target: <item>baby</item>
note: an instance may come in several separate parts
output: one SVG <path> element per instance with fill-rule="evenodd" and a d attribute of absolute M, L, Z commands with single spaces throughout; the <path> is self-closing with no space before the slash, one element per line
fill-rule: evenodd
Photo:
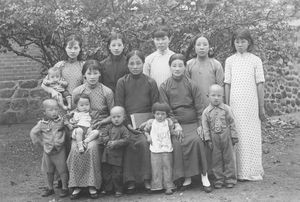
<path fill-rule="evenodd" d="M 72 100 L 71 99 L 71 95 L 66 89 L 67 85 L 68 87 L 68 82 L 64 80 L 64 79 L 61 74 L 61 69 L 58 67 L 53 67 L 48 70 L 48 74 L 46 78 L 43 80 L 43 84 L 48 87 L 52 88 L 54 90 L 60 93 L 63 96 L 59 96 L 56 98 L 58 102 L 59 106 L 65 110 L 71 109 Z M 67 102 L 67 106 L 64 105 L 64 98 L 65 98 Z"/>
<path fill-rule="evenodd" d="M 100 142 L 105 145 L 105 146 L 102 158 L 103 180 L 104 189 L 102 193 L 106 193 L 114 191 L 117 198 L 123 194 L 123 161 L 124 150 L 128 143 L 129 137 L 129 132 L 127 128 L 123 124 L 125 117 L 125 112 L 124 107 L 116 106 L 111 109 L 110 113 L 112 124 L 108 125 L 103 133 L 100 137 Z"/>
<path fill-rule="evenodd" d="M 151 119 L 147 121 L 146 127 L 144 129 L 147 140 L 150 144 L 151 158 L 152 178 L 151 185 L 151 190 L 154 191 L 165 189 L 165 194 L 169 195 L 173 193 L 172 189 L 176 188 L 172 179 L 172 153 L 173 149 L 171 139 L 171 135 L 173 132 L 174 125 L 171 119 L 167 118 L 170 111 L 170 109 L 168 105 L 164 103 L 155 103 L 152 107 L 152 111 L 154 115 L 155 119 Z"/>
<path fill-rule="evenodd" d="M 70 115 L 72 118 L 70 119 L 70 123 L 71 123 L 74 129 L 72 134 L 72 138 L 76 140 L 78 149 L 81 154 L 85 151 L 86 145 L 84 141 L 84 140 L 92 130 L 91 127 L 92 118 L 90 114 L 90 100 L 89 96 L 85 94 L 77 95 L 74 99 L 74 104 L 76 105 L 76 109 L 71 112 Z"/>
<path fill-rule="evenodd" d="M 222 188 L 223 184 L 227 188 L 231 188 L 235 185 L 237 181 L 233 147 L 238 141 L 237 131 L 236 130 L 232 112 L 229 106 L 222 103 L 223 99 L 223 88 L 216 84 L 215 84 L 210 87 L 209 92 L 209 98 L 210 104 L 204 111 L 202 115 L 202 123 L 204 135 L 204 139 L 212 151 L 212 172 L 215 178 L 214 183 L 214 187 L 217 189 Z"/>
<path fill-rule="evenodd" d="M 68 181 L 68 174 L 66 162 L 65 134 L 64 127 L 66 125 L 68 125 L 68 122 L 59 116 L 59 107 L 57 101 L 53 99 L 48 99 L 43 101 L 43 105 L 44 113 L 45 117 L 36 124 L 31 130 L 30 134 L 33 144 L 41 144 L 43 147 L 43 158 L 42 160 L 45 165 L 45 171 L 47 175 L 47 181 L 48 187 L 42 195 L 44 197 L 54 194 L 53 184 L 54 178 L 54 171 L 57 170 L 59 174 L 60 178 L 62 182 L 62 189 L 60 197 L 64 197 L 68 195 L 68 189 L 67 185 Z"/>

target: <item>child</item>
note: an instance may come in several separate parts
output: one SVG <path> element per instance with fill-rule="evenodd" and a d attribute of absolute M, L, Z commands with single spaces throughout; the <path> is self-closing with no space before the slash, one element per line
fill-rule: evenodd
<path fill-rule="evenodd" d="M 173 132 L 174 125 L 171 119 L 167 118 L 170 109 L 168 105 L 164 103 L 155 103 L 152 108 L 155 119 L 150 119 L 147 123 L 145 129 L 145 134 L 149 143 L 150 143 L 151 159 L 152 176 L 151 185 L 151 190 L 153 191 L 165 189 L 165 194 L 169 195 L 173 193 L 172 189 L 176 188 L 172 181 L 172 164 L 173 166 L 172 157 L 173 159 L 172 153 L 173 149 L 171 139 L 171 132 Z"/>
<path fill-rule="evenodd" d="M 91 130 L 91 124 L 92 118 L 90 114 L 90 99 L 88 95 L 84 94 L 80 94 L 74 98 L 74 104 L 76 105 L 76 109 L 75 110 L 71 112 L 72 118 L 70 119 L 70 123 L 73 124 L 73 128 L 75 128 L 73 131 L 72 136 L 76 141 L 79 152 L 82 153 L 85 151 L 86 145 L 84 144 L 84 140 Z"/>
<path fill-rule="evenodd" d="M 209 96 L 210 104 L 204 111 L 202 117 L 202 123 L 204 135 L 204 138 L 212 152 L 212 172 L 215 178 L 214 185 L 215 188 L 220 189 L 225 184 L 226 188 L 231 188 L 235 185 L 237 181 L 233 147 L 238 141 L 237 134 L 233 117 L 230 107 L 222 103 L 223 97 L 223 88 L 216 84 L 215 84 L 210 87 L 209 92 Z"/>
<path fill-rule="evenodd" d="M 56 168 L 61 178 L 62 184 L 62 190 L 59 197 L 64 197 L 68 195 L 68 189 L 67 185 L 68 181 L 68 174 L 66 162 L 65 137 L 64 126 L 67 122 L 63 118 L 58 115 L 59 107 L 57 101 L 53 99 L 48 99 L 43 101 L 43 106 L 45 117 L 44 119 L 39 121 L 31 130 L 30 134 L 33 144 L 40 143 L 43 147 L 44 151 L 43 156 L 43 161 L 45 165 L 45 170 L 47 175 L 47 179 L 48 187 L 42 195 L 44 197 L 54 194 L 53 184 L 54 178 L 54 172 Z"/>
<path fill-rule="evenodd" d="M 71 95 L 68 90 L 66 90 L 67 85 L 68 87 L 68 82 L 64 80 L 64 79 L 61 74 L 61 69 L 57 67 L 53 67 L 48 70 L 48 74 L 44 80 L 43 79 L 43 84 L 48 87 L 55 91 L 59 92 L 62 95 L 60 96 L 56 96 L 55 98 L 57 101 L 60 107 L 61 107 L 65 110 L 71 109 Z M 64 98 L 65 98 L 67 102 L 67 106 L 64 105 Z"/>
<path fill-rule="evenodd" d="M 155 46 L 157 50 L 153 53 L 146 57 L 143 69 L 143 73 L 148 76 L 152 78 L 156 81 L 158 88 L 160 87 L 161 83 L 162 83 L 171 76 L 171 72 L 168 63 L 170 58 L 174 53 L 173 51 L 169 50 L 168 46 L 170 41 L 169 36 L 169 31 L 167 27 L 163 26 L 154 31 L 153 35 L 153 39 Z"/>
<path fill-rule="evenodd" d="M 129 73 L 127 65 L 126 57 L 124 53 L 124 37 L 119 33 L 113 32 L 110 37 L 107 43 L 107 48 L 109 51 L 109 56 L 99 63 L 102 67 L 101 77 L 102 81 L 103 84 L 108 87 L 114 92 L 115 92 L 116 85 L 119 78 L 123 77 L 125 74 Z"/>
<path fill-rule="evenodd" d="M 103 174 L 103 179 L 104 189 L 102 193 L 108 193 L 114 190 L 116 197 L 120 197 L 123 192 L 123 155 L 125 151 L 125 146 L 128 144 L 129 132 L 128 130 L 123 124 L 125 117 L 125 112 L 124 107 L 116 106 L 111 109 L 110 114 L 112 123 L 107 126 L 104 133 L 100 136 L 100 142 L 105 145 L 105 147 L 102 158 L 103 166 L 102 164 Z"/>

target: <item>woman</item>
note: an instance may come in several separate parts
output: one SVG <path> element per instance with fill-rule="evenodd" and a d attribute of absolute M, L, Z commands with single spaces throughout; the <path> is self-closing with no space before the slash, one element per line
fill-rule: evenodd
<path fill-rule="evenodd" d="M 130 73 L 119 79 L 117 83 L 115 99 L 117 105 L 124 107 L 128 115 L 135 113 L 151 113 L 151 108 L 154 103 L 158 101 L 159 97 L 158 89 L 155 81 L 142 73 L 144 61 L 144 55 L 139 51 L 132 51 L 127 56 L 127 62 Z M 131 136 L 132 142 L 128 146 L 125 153 L 124 166 L 124 182 L 128 184 L 127 188 L 129 193 L 133 192 L 135 188 L 135 184 L 138 183 L 145 182 L 145 189 L 150 189 L 151 167 L 149 146 L 144 135 L 133 129 L 129 117 L 128 119 L 128 128 L 133 133 Z"/>
<path fill-rule="evenodd" d="M 199 135 L 197 134 L 202 134 L 201 119 L 203 108 L 200 91 L 192 81 L 185 76 L 185 69 L 186 65 L 185 58 L 182 54 L 175 54 L 170 57 L 169 65 L 171 69 L 172 76 L 161 85 L 159 90 L 162 102 L 166 102 L 171 108 L 173 116 L 181 125 L 183 129 L 183 135 L 180 139 L 180 142 L 173 138 L 174 158 L 174 166 L 173 171 L 174 179 L 185 178 L 183 185 L 184 187 L 188 187 L 191 183 L 191 177 L 197 175 L 201 174 L 202 181 L 205 192 L 211 192 L 212 190 L 207 174 L 207 165 L 204 145 Z"/>
<path fill-rule="evenodd" d="M 70 175 L 69 183 L 69 187 L 74 189 L 71 196 L 71 199 L 79 198 L 79 195 L 83 187 L 88 187 L 90 196 L 92 198 L 97 198 L 98 194 L 96 189 L 99 189 L 102 181 L 101 176 L 101 164 L 100 162 L 101 158 L 99 152 L 99 148 L 97 139 L 99 134 L 99 130 L 93 130 L 97 132 L 91 132 L 85 140 L 87 144 L 87 150 L 83 154 L 78 151 L 76 140 L 72 140 L 72 144 L 70 153 L 67 162 Z M 100 72 L 101 72 L 100 65 L 96 60 L 87 60 L 82 69 L 82 74 L 86 80 L 86 83 L 73 90 L 73 98 L 81 94 L 86 94 L 89 96 L 92 110 L 96 112 L 92 118 L 98 121 L 93 126 L 101 131 L 104 125 L 110 122 L 109 110 L 114 106 L 113 93 L 110 89 L 99 82 Z"/>
<path fill-rule="evenodd" d="M 237 145 L 237 174 L 238 180 L 253 180 L 251 181 L 261 180 L 264 173 L 262 165 L 262 152 L 261 129 L 261 121 L 265 120 L 264 103 L 264 73 L 261 59 L 250 52 L 253 46 L 253 41 L 248 30 L 239 30 L 233 35 L 231 44 L 233 51 L 235 54 L 226 59 L 225 66 L 225 90 L 226 104 L 230 104 L 234 115 L 239 141 Z"/>

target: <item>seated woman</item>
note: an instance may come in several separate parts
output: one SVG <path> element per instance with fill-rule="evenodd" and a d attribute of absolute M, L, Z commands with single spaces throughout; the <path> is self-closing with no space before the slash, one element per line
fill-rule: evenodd
<path fill-rule="evenodd" d="M 100 64 L 95 60 L 87 60 L 82 69 L 82 74 L 86 80 L 86 83 L 74 89 L 73 94 L 73 98 L 81 94 L 85 94 L 89 96 L 92 110 L 96 112 L 93 116 L 93 120 L 97 120 L 97 123 L 93 123 L 93 128 L 98 128 L 98 130 L 94 130 L 88 134 L 84 142 L 87 148 L 84 153 L 80 153 L 77 146 L 76 140 L 72 140 L 71 150 L 67 162 L 69 173 L 69 187 L 74 189 L 71 195 L 71 199 L 78 199 L 82 188 L 88 187 L 91 198 L 97 198 L 98 194 L 96 189 L 100 189 L 102 181 L 101 174 L 101 160 L 99 152 L 99 148 L 97 139 L 104 125 L 110 122 L 109 112 L 114 105 L 113 91 L 99 82 L 100 72 Z"/>
<path fill-rule="evenodd" d="M 184 177 L 185 179 L 183 186 L 188 187 L 191 183 L 191 177 L 197 175 L 201 174 L 202 182 L 205 192 L 211 192 L 212 190 L 207 174 L 207 164 L 204 145 L 200 135 L 202 134 L 201 119 L 203 108 L 200 92 L 196 85 L 189 79 L 185 75 L 185 69 L 186 65 L 185 58 L 182 54 L 175 54 L 170 57 L 169 63 L 171 70 L 172 76 L 163 83 L 161 85 L 159 90 L 161 101 L 167 103 L 171 108 L 171 113 L 181 126 L 183 131 L 183 134 L 179 141 L 175 138 L 172 139 L 174 159 L 173 176 L 174 180 Z"/>
<path fill-rule="evenodd" d="M 151 108 L 154 103 L 158 101 L 159 97 L 158 89 L 155 81 L 141 72 L 143 71 L 144 55 L 139 51 L 132 51 L 127 56 L 127 62 L 130 73 L 124 76 L 118 80 L 116 88 L 115 100 L 117 105 L 124 107 L 128 115 L 135 113 L 144 113 L 148 112 L 151 113 Z M 145 189 L 150 189 L 151 167 L 149 145 L 146 140 L 146 137 L 141 133 L 133 129 L 129 118 L 128 116 L 127 122 L 128 128 L 131 132 L 130 142 L 125 151 L 124 164 L 124 183 L 127 183 L 128 193 L 132 193 L 135 188 L 135 184 L 145 182 Z"/>

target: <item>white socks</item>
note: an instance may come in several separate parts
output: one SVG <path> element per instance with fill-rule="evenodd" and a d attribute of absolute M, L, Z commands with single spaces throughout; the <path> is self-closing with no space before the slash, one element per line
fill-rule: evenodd
<path fill-rule="evenodd" d="M 201 174 L 201 178 L 203 186 L 208 187 L 210 186 L 210 183 L 208 179 L 208 174 L 207 173 L 204 175 Z"/>
<path fill-rule="evenodd" d="M 183 186 L 187 186 L 191 184 L 191 177 L 186 177 L 184 182 L 183 185 Z"/>

